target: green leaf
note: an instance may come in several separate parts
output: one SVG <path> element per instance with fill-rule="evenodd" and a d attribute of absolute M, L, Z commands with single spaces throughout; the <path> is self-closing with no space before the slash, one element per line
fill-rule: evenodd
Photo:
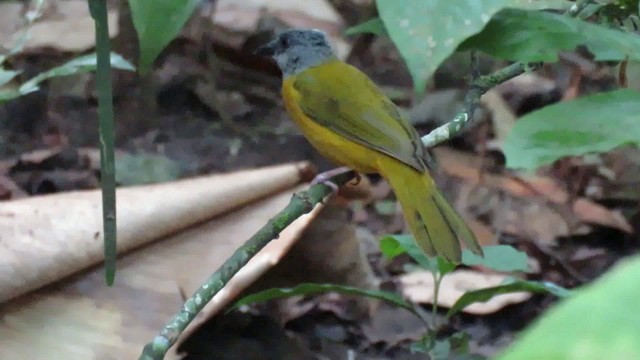
<path fill-rule="evenodd" d="M 449 273 L 454 270 L 457 266 L 458 265 L 452 262 L 451 262 L 444 258 L 440 256 L 436 256 L 437 261 L 437 265 L 438 271 L 441 277 Z"/>
<path fill-rule="evenodd" d="M 429 259 L 426 255 L 422 250 L 415 242 L 413 236 L 409 235 L 387 235 L 381 240 L 387 242 L 387 246 L 391 248 L 392 247 L 391 242 L 396 242 L 397 244 L 396 248 L 400 247 L 406 251 L 401 252 L 395 251 L 398 252 L 395 256 L 396 256 L 404 252 L 408 253 L 411 258 L 424 268 L 433 271 L 437 271 L 437 264 L 435 259 Z"/>
<path fill-rule="evenodd" d="M 73 75 L 93 71 L 95 70 L 97 66 L 96 53 L 90 54 L 78 57 L 58 67 L 49 70 L 38 75 L 24 83 L 20 86 L 19 91 L 22 95 L 38 90 L 38 84 L 45 80 L 56 77 Z M 110 57 L 111 64 L 113 68 L 124 70 L 132 71 L 136 70 L 133 66 L 118 54 L 111 52 Z"/>
<path fill-rule="evenodd" d="M 116 179 L 119 184 L 124 185 L 132 185 L 158 183 L 171 181 L 176 179 L 181 175 L 181 170 L 177 162 L 160 155 L 140 153 L 142 154 L 130 155 L 128 154 L 120 158 L 116 159 Z"/>
<path fill-rule="evenodd" d="M 505 272 L 522 271 L 524 272 L 528 270 L 528 259 L 526 253 L 517 250 L 511 246 L 503 245 L 497 245 L 493 246 L 483 246 L 484 257 L 480 257 L 467 249 L 463 249 L 462 256 L 462 264 L 469 266 L 476 266 L 480 265 L 498 271 Z M 380 240 L 380 250 L 389 260 L 406 252 L 422 267 L 433 271 L 436 270 L 443 275 L 455 269 L 456 264 L 451 263 L 440 257 L 432 258 L 427 257 L 417 245 L 411 235 L 387 235 Z"/>
<path fill-rule="evenodd" d="M 345 35 L 350 36 L 358 34 L 367 33 L 371 33 L 375 35 L 388 35 L 385 27 L 383 21 L 379 17 L 375 17 L 366 21 L 365 22 L 351 27 L 345 31 Z"/>
<path fill-rule="evenodd" d="M 526 115 L 517 122 L 505 140 L 503 147 L 508 167 L 515 168 L 534 169 L 541 165 L 550 163 L 565 156 L 577 156 L 590 153 L 605 152 L 626 144 L 640 144 L 640 92 L 625 89 L 584 97 L 571 101 L 555 104 Z"/>
<path fill-rule="evenodd" d="M 415 342 L 410 345 L 410 350 L 414 353 L 421 353 L 428 354 L 432 360 L 446 360 L 450 359 L 461 360 L 472 360 L 482 359 L 481 356 L 470 354 L 469 343 L 470 338 L 469 334 L 463 331 L 455 333 L 449 337 L 441 340 L 435 339 L 433 333 L 428 333 L 419 341 Z"/>
<path fill-rule="evenodd" d="M 500 272 L 527 271 L 528 269 L 528 259 L 526 253 L 519 251 L 512 247 L 507 245 L 498 245 L 494 246 L 482 246 L 484 257 L 479 256 L 466 249 L 463 250 L 462 257 L 462 264 L 469 266 L 475 266 L 479 265 L 487 267 Z"/>
<path fill-rule="evenodd" d="M 396 240 L 391 236 L 386 236 L 380 240 L 379 244 L 379 248 L 383 255 L 389 260 L 394 258 L 399 255 L 406 253 L 406 249 Z"/>
<path fill-rule="evenodd" d="M 11 90 L 0 90 L 0 104 L 18 97 L 22 95 L 19 91 Z"/>
<path fill-rule="evenodd" d="M 414 342 L 410 345 L 410 349 L 412 353 L 421 353 L 428 354 L 436 345 L 436 340 L 434 332 L 427 332 L 419 341 Z"/>
<path fill-rule="evenodd" d="M 636 256 L 630 259 L 624 260 L 613 269 L 591 284 L 574 291 L 572 296 L 564 300 L 550 310 L 522 333 L 519 340 L 498 357 L 499 360 L 543 359 L 640 359 L 640 313 L 638 309 L 638 299 L 640 299 L 640 287 L 636 285 L 640 274 L 640 257 Z"/>
<path fill-rule="evenodd" d="M 411 73 L 416 91 L 423 92 L 427 81 L 442 62 L 454 52 L 460 43 L 470 36 L 480 32 L 490 20 L 492 16 L 505 7 L 546 8 L 555 4 L 570 4 L 565 1 L 495 0 L 458 0 L 454 1 L 438 0 L 376 0 L 379 14 L 389 35 L 397 47 Z"/>
<path fill-rule="evenodd" d="M 566 297 L 570 295 L 571 291 L 558 286 L 552 283 L 546 282 L 529 281 L 525 280 L 515 279 L 508 283 L 494 287 L 477 290 L 468 292 L 458 299 L 454 305 L 450 309 L 447 315 L 449 317 L 455 314 L 471 304 L 478 302 L 485 302 L 498 295 L 502 294 L 518 292 L 547 293 L 560 297 Z"/>
<path fill-rule="evenodd" d="M 593 54 L 597 60 L 607 61 L 612 60 L 623 60 L 627 56 L 633 60 L 640 60 L 640 37 L 633 33 L 616 30 L 583 21 L 578 19 L 547 12 L 506 9 L 496 15 L 481 33 L 470 38 L 461 45 L 459 50 L 477 49 L 499 58 L 523 62 L 554 61 L 558 60 L 558 52 L 564 50 L 573 50 L 579 45 L 586 45 Z"/>
<path fill-rule="evenodd" d="M 357 295 L 385 301 L 414 313 L 416 313 L 412 305 L 401 297 L 394 293 L 383 291 L 362 289 L 348 286 L 329 284 L 323 284 L 305 283 L 292 288 L 273 288 L 254 294 L 246 296 L 236 302 L 230 310 L 238 309 L 241 306 L 259 302 L 263 302 L 275 299 L 304 295 L 311 295 L 330 292 L 335 292 L 350 295 Z"/>
<path fill-rule="evenodd" d="M 433 348 L 428 351 L 429 356 L 433 360 L 446 360 L 450 359 L 451 355 L 451 342 L 447 339 L 442 340 L 436 340 Z"/>
<path fill-rule="evenodd" d="M 4 86 L 5 85 L 15 78 L 15 77 L 21 73 L 21 71 L 5 70 L 7 69 L 0 68 L 0 87 Z"/>
<path fill-rule="evenodd" d="M 162 50 L 177 36 L 184 25 L 200 2 L 199 0 L 184 0 L 180 1 L 170 0 L 129 0 L 129 4 L 134 25 L 138 36 L 140 52 L 138 67 L 141 74 L 146 74 L 152 69 L 153 63 Z"/>

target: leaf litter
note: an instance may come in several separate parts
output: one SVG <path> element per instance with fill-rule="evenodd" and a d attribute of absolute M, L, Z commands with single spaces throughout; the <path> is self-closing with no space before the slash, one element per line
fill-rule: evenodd
<path fill-rule="evenodd" d="M 464 139 L 458 139 L 433 151 L 440 168 L 436 179 L 485 246 L 506 242 L 527 253 L 535 266 L 523 279 L 548 280 L 570 288 L 596 277 L 623 255 L 636 250 L 637 197 L 640 151 L 628 147 L 601 155 L 596 162 L 571 159 L 543 167 L 534 175 L 504 170 L 500 142 L 511 126 L 512 115 L 519 116 L 539 107 L 610 87 L 615 78 L 579 55 L 568 64 L 557 64 L 540 73 L 523 75 L 496 88 L 477 118 L 489 131 L 487 138 L 479 126 L 466 130 Z M 115 93 L 120 112 L 118 157 L 135 159 L 127 175 L 132 175 L 144 163 L 161 172 L 141 171 L 141 178 L 125 181 L 129 184 L 162 181 L 308 159 L 324 170 L 331 166 L 316 153 L 297 132 L 283 113 L 277 93 L 278 81 L 269 65 L 251 57 L 249 40 L 265 9 L 286 25 L 319 27 L 330 32 L 345 58 L 351 46 L 338 32 L 344 22 L 326 1 L 315 1 L 306 8 L 283 6 L 276 1 L 237 2 L 221 2 L 211 26 L 221 31 L 206 44 L 187 29 L 158 63 L 160 110 L 153 127 L 138 132 L 127 117 L 135 105 L 121 93 Z M 185 357 L 194 359 L 226 353 L 261 359 L 260 354 L 275 353 L 281 358 L 311 358 L 314 353 L 337 359 L 356 354 L 361 358 L 412 359 L 407 347 L 423 333 L 423 327 L 404 310 L 333 294 L 256 307 L 249 311 L 200 319 L 198 328 L 179 346 Z M 87 88 L 91 77 L 80 77 L 68 83 L 52 82 L 40 92 L 0 107 L 0 115 L 8 121 L 0 152 L 4 156 L 0 168 L 0 197 L 6 201 L 41 194 L 95 188 L 99 182 L 95 102 Z M 367 287 L 401 291 L 411 299 L 428 302 L 431 287 L 428 277 L 411 272 L 411 259 L 403 256 L 386 262 L 377 251 L 377 239 L 388 233 L 404 232 L 404 224 L 394 216 L 394 198 L 384 183 L 372 176 L 373 190 L 367 188 L 352 199 L 339 198 L 334 210 L 324 212 L 306 246 L 325 242 L 331 246 L 296 249 L 298 263 L 266 274 L 263 286 L 307 278 L 302 272 L 291 278 L 291 269 L 314 260 L 313 276 L 342 282 L 352 265 L 360 270 L 353 282 Z M 550 296 L 522 294 L 492 303 L 477 303 L 465 314 L 455 316 L 445 331 L 468 330 L 472 349 L 489 356 L 507 345 L 519 331 L 555 300 Z M 84 2 L 58 2 L 45 12 L 27 45 L 31 60 L 19 56 L 14 65 L 34 74 L 65 62 L 70 52 L 85 51 L 93 46 L 93 39 L 79 36 L 69 39 L 59 35 L 71 18 L 80 29 L 92 25 Z M 367 51 L 351 54 L 352 61 L 388 89 L 410 89 L 408 73 L 387 39 L 376 39 Z M 457 271 L 443 284 L 441 306 L 452 306 L 469 284 L 499 284 L 505 277 L 477 266 L 471 270 Z M 189 293 L 213 269 L 203 265 L 199 280 L 188 276 L 192 266 L 177 267 L 178 280 L 165 278 L 154 291 L 164 293 L 167 313 L 158 325 L 179 305 L 178 287 Z M 406 109 L 422 133 L 434 127 L 434 120 L 460 107 L 460 96 L 443 96 L 440 104 Z M 221 61 L 215 85 L 208 81 L 209 66 L 195 60 L 202 47 L 214 47 Z M 74 299 L 69 303 L 80 318 L 100 307 L 100 302 Z M 231 128 L 221 123 L 219 109 L 210 99 L 217 89 L 233 123 Z M 97 323 L 117 335 L 117 313 L 101 311 Z M 460 83 L 437 72 L 434 92 L 460 87 Z M 56 296 L 43 294 L 38 310 L 65 308 Z M 8 39 L 19 25 L 1 21 L 0 39 Z M 360 202 L 357 225 L 350 222 L 353 202 Z M 15 13 L 15 4 L 6 1 L 7 11 L 1 11 L 4 20 Z M 336 274 L 321 267 L 329 260 L 332 268 L 344 261 Z M 171 252 L 165 252 L 161 261 L 180 262 Z M 461 68 L 454 55 L 443 67 Z M 143 288 L 140 278 L 133 277 L 128 287 Z M 407 92 L 398 92 L 400 104 L 409 104 Z M 344 256 L 331 253 L 340 243 L 344 245 Z M 366 251 L 359 250 L 358 240 L 366 243 Z"/>

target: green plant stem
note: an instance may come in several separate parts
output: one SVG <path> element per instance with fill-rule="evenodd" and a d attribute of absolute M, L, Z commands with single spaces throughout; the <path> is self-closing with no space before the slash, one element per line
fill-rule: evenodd
<path fill-rule="evenodd" d="M 434 284 L 434 292 L 433 296 L 434 296 L 432 303 L 432 316 L 434 324 L 432 324 L 432 326 L 433 330 L 437 332 L 438 326 L 439 325 L 435 323 L 437 320 L 438 302 L 439 292 L 442 280 L 444 276 L 445 275 L 442 275 L 437 272 L 433 272 Z"/>
<path fill-rule="evenodd" d="M 254 255 L 255 255 L 271 241 L 278 238 L 280 233 L 297 218 L 313 210 L 313 208 L 332 192 L 331 188 L 323 184 L 312 185 L 308 190 L 294 194 L 288 205 L 266 224 L 228 258 L 184 304 L 179 313 L 173 317 L 161 332 L 153 341 L 145 346 L 139 360 L 154 360 L 163 359 L 167 351 L 177 340 L 179 336 L 189 324 L 202 309 Z M 338 186 L 344 185 L 356 175 L 352 171 L 330 178 Z"/>
<path fill-rule="evenodd" d="M 458 112 L 451 121 L 435 129 L 428 134 L 421 138 L 423 143 L 427 148 L 433 147 L 445 141 L 450 139 L 455 135 L 460 133 L 464 127 L 471 121 L 479 103 L 481 96 L 490 89 L 502 83 L 528 71 L 533 71 L 542 65 L 540 63 L 528 64 L 518 62 L 510 65 L 491 74 L 478 77 L 472 83 L 464 98 L 464 109 Z"/>
<path fill-rule="evenodd" d="M 112 97 L 112 91 L 110 71 L 110 42 L 108 26 L 106 0 L 89 0 L 89 8 L 95 24 L 97 56 L 96 85 L 97 89 L 101 163 L 101 179 L 103 220 L 105 271 L 107 285 L 113 285 L 116 268 L 116 209 L 114 143 L 114 115 Z"/>

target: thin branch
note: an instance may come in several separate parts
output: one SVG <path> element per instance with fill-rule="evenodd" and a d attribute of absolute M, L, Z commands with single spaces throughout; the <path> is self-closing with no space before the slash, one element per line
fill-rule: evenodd
<path fill-rule="evenodd" d="M 464 127 L 471 121 L 479 103 L 481 96 L 490 89 L 525 72 L 534 70 L 540 67 L 541 63 L 526 64 L 518 62 L 508 66 L 491 74 L 478 77 L 472 83 L 464 99 L 464 109 L 458 112 L 451 121 L 435 129 L 428 134 L 422 137 L 422 141 L 428 149 L 450 139 L 461 132 Z"/>
<path fill-rule="evenodd" d="M 177 341 L 178 337 L 204 307 L 250 259 L 272 240 L 277 238 L 282 230 L 298 218 L 310 211 L 327 196 L 332 192 L 331 188 L 322 184 L 317 184 L 302 192 L 295 194 L 289 204 L 256 233 L 225 262 L 185 303 L 179 313 L 173 317 L 161 332 L 149 343 L 145 346 L 139 359 L 144 360 L 162 360 L 170 347 Z M 535 63 L 527 64 L 518 62 L 510 65 L 491 74 L 478 77 L 475 68 L 477 57 L 473 53 L 472 58 L 472 83 L 464 99 L 464 109 L 457 114 L 450 122 L 437 128 L 422 138 L 424 145 L 429 148 L 449 139 L 460 133 L 463 128 L 473 117 L 481 96 L 490 89 L 519 75 L 540 68 L 543 63 Z M 590 4 L 592 0 L 579 0 L 566 14 L 570 16 L 576 16 Z M 332 177 L 331 181 L 338 186 L 342 186 L 352 179 L 355 174 L 351 172 Z"/>
<path fill-rule="evenodd" d="M 309 212 L 331 192 L 330 188 L 322 184 L 318 184 L 311 187 L 306 191 L 295 194 L 290 203 L 233 254 L 185 303 L 180 311 L 165 327 L 159 335 L 150 343 L 146 345 L 139 359 L 144 360 L 156 360 L 163 359 L 166 352 L 177 340 L 179 336 L 201 310 L 250 259 L 272 240 L 277 238 L 280 232 L 296 219 Z M 465 108 L 448 124 L 435 130 L 423 138 L 424 145 L 431 147 L 457 134 L 473 115 L 477 106 L 480 96 L 490 88 L 521 74 L 534 66 L 516 63 L 489 75 L 481 76 L 474 81 L 465 99 Z M 345 184 L 354 177 L 354 173 L 347 173 L 332 178 L 332 182 L 340 186 Z"/>
<path fill-rule="evenodd" d="M 455 135 L 460 133 L 463 128 L 472 120 L 481 96 L 490 89 L 525 72 L 536 70 L 537 68 L 541 67 L 542 63 L 529 63 L 529 64 L 518 62 L 510 65 L 489 75 L 476 77 L 474 66 L 476 65 L 477 59 L 472 52 L 472 70 L 473 80 L 464 100 L 464 108 L 449 122 L 433 130 L 422 138 L 425 147 L 430 148 L 450 139 Z M 586 7 L 592 3 L 592 0 L 579 0 L 568 9 L 565 15 L 575 17 L 579 15 Z"/>
<path fill-rule="evenodd" d="M 309 212 L 327 196 L 332 192 L 331 188 L 322 184 L 317 184 L 304 191 L 294 194 L 289 204 L 259 230 L 242 246 L 236 250 L 232 256 L 227 259 L 217 271 L 213 273 L 191 298 L 187 299 L 179 313 L 173 317 L 160 334 L 156 336 L 152 342 L 146 345 L 139 359 L 150 360 L 156 360 L 163 359 L 167 351 L 177 340 L 179 336 L 189 324 L 204 307 L 229 281 L 247 262 L 271 241 L 278 238 L 280 233 L 296 219 Z M 332 182 L 339 186 L 344 185 L 356 175 L 352 172 L 348 172 L 331 178 Z"/>

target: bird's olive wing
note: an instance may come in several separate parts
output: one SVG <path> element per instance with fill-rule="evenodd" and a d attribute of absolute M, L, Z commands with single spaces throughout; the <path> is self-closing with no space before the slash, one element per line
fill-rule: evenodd
<path fill-rule="evenodd" d="M 348 64 L 339 62 L 306 70 L 296 75 L 293 86 L 300 96 L 298 105 L 305 114 L 314 121 L 353 141 L 391 156 L 418 170 L 425 170 L 424 159 L 425 151 L 415 130 L 406 120 L 402 118 L 396 107 L 367 76 Z"/>

